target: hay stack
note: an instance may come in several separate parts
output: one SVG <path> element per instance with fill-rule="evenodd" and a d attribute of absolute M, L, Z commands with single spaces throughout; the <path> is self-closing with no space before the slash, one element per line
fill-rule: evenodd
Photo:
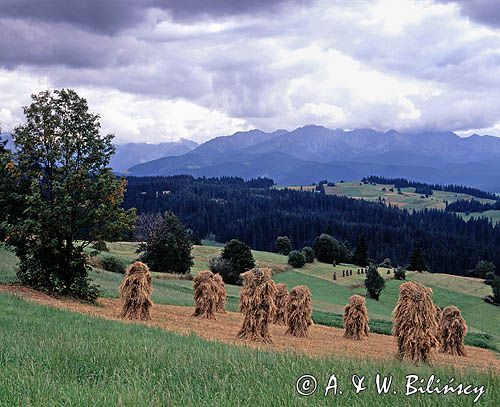
<path fill-rule="evenodd" d="M 238 338 L 272 343 L 272 339 L 269 331 L 269 325 L 276 311 L 275 299 L 276 295 L 276 286 L 274 282 L 271 278 L 271 270 L 264 268 L 256 268 L 242 274 L 244 285 L 240 293 L 240 310 L 244 315 L 244 319 L 243 324 L 238 334 Z"/>
<path fill-rule="evenodd" d="M 439 338 L 441 343 L 440 352 L 456 356 L 466 356 L 466 353 L 464 345 L 464 338 L 467 332 L 467 325 L 458 308 L 454 306 L 448 306 L 442 311 L 439 326 Z"/>
<path fill-rule="evenodd" d="M 345 331 L 344 338 L 356 340 L 362 340 L 369 335 L 369 328 L 368 324 L 369 320 L 365 298 L 359 295 L 354 295 L 349 298 L 349 303 L 345 306 L 343 319 Z"/>
<path fill-rule="evenodd" d="M 287 319 L 286 318 L 286 311 L 289 295 L 286 284 L 282 283 L 278 283 L 280 284 L 276 284 L 276 295 L 275 300 L 276 310 L 273 321 L 275 324 L 282 325 L 286 324 Z"/>
<path fill-rule="evenodd" d="M 428 362 L 433 351 L 439 343 L 437 337 L 437 319 L 436 308 L 433 303 L 432 298 L 432 290 L 419 283 L 413 282 L 406 282 L 401 284 L 399 298 L 393 313 L 393 325 L 392 334 L 397 338 L 398 348 L 397 358 L 410 361 L 415 363 L 422 362 Z"/>
<path fill-rule="evenodd" d="M 214 277 L 214 274 L 210 271 L 206 270 L 201 272 L 193 279 L 193 284 L 195 307 L 195 312 L 191 315 L 196 317 L 201 316 L 210 319 L 215 319 L 215 313 L 220 294 L 220 288 Z"/>
<path fill-rule="evenodd" d="M 225 309 L 226 301 L 226 293 L 225 284 L 220 274 L 216 273 L 218 274 L 214 274 L 214 279 L 218 286 L 218 296 L 216 304 L 216 312 L 222 313 L 224 314 L 226 313 Z"/>
<path fill-rule="evenodd" d="M 119 288 L 122 305 L 120 316 L 121 317 L 133 320 L 151 320 L 151 315 L 150 310 L 153 304 L 150 298 L 152 292 L 151 279 L 151 274 L 148 267 L 144 263 L 136 261 L 126 271 L 124 278 Z"/>
<path fill-rule="evenodd" d="M 287 309 L 288 329 L 285 333 L 298 337 L 308 337 L 308 329 L 311 324 L 312 326 L 312 318 L 311 295 L 310 290 L 305 286 L 296 286 L 290 291 Z"/>

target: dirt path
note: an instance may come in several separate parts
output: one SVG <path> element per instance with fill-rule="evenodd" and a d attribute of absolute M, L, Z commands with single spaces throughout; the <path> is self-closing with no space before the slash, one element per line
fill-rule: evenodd
<path fill-rule="evenodd" d="M 391 336 L 376 334 L 371 334 L 367 341 L 358 342 L 344 339 L 342 329 L 318 325 L 311 326 L 310 338 L 294 338 L 284 334 L 286 329 L 282 326 L 272 325 L 271 330 L 274 344 L 262 344 L 236 339 L 236 335 L 242 323 L 242 316 L 238 313 L 217 314 L 217 320 L 198 319 L 191 316 L 193 308 L 187 307 L 164 305 L 155 305 L 153 309 L 153 317 L 151 321 L 145 322 L 133 322 L 156 327 L 182 334 L 194 333 L 203 338 L 210 340 L 265 349 L 296 352 L 316 357 L 321 356 L 332 356 L 352 358 L 380 360 L 392 360 L 396 351 L 396 342 Z M 0 293 L 11 293 L 33 302 L 112 320 L 122 320 L 117 317 L 120 307 L 119 299 L 101 298 L 98 307 L 67 299 L 58 299 L 24 287 L 0 285 Z M 434 364 L 448 365 L 461 369 L 470 367 L 482 370 L 492 369 L 500 373 L 500 359 L 494 352 L 479 348 L 467 346 L 467 357 L 454 357 L 440 354 L 436 356 Z"/>

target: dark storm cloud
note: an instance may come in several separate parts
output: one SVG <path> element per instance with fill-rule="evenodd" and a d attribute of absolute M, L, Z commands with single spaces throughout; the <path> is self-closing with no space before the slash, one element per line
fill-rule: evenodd
<path fill-rule="evenodd" d="M 440 2 L 447 3 L 454 3 L 459 4 L 462 14 L 477 22 L 488 25 L 495 28 L 500 28 L 500 4 L 498 0 L 439 0 Z"/>
<path fill-rule="evenodd" d="M 46 23 L 33 24 L 23 20 L 12 20 L 0 19 L 0 66 L 12 69 L 19 65 L 49 66 L 54 65 L 82 68 L 95 68 L 113 65 L 125 66 L 133 62 L 137 55 L 133 53 L 137 47 L 133 38 L 112 38 L 80 30 L 76 30 L 66 25 L 53 25 Z"/>
<path fill-rule="evenodd" d="M 100 33 L 114 33 L 120 30 L 134 25 L 143 18 L 144 8 L 150 1 L 122 0 L 87 0 L 83 1 L 77 0 L 1 0 L 0 5 L 0 16 L 21 19 L 51 23 L 65 23 Z"/>
<path fill-rule="evenodd" d="M 158 0 L 154 2 L 154 6 L 170 12 L 174 19 L 185 20 L 191 20 L 200 16 L 215 17 L 219 17 L 248 14 L 266 14 L 270 12 L 275 12 L 286 7 L 302 3 L 307 3 L 306 0 L 213 0 L 209 1 L 205 0 L 170 0 L 164 1 Z"/>
<path fill-rule="evenodd" d="M 236 15 L 254 13 L 266 13 L 273 12 L 288 5 L 304 2 L 306 0 L 83 0 L 1 0 L 0 5 L 0 17 L 20 19 L 25 19 L 50 23 L 63 23 L 76 26 L 94 32 L 111 35 L 134 26 L 145 20 L 148 10 L 158 9 L 170 14 L 172 18 L 189 21 L 203 17 L 210 17 L 217 18 Z"/>

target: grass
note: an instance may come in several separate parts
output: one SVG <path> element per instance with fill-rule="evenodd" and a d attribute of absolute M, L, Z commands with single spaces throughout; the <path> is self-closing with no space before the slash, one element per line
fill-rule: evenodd
<path fill-rule="evenodd" d="M 372 201 L 377 201 L 384 198 L 384 202 L 400 208 L 420 210 L 425 209 L 444 209 L 446 205 L 446 201 L 450 203 L 459 200 L 469 200 L 473 198 L 471 195 L 444 191 L 433 191 L 432 195 L 428 197 L 415 193 L 415 188 L 411 187 L 401 189 L 400 195 L 394 185 L 376 184 L 365 184 L 359 181 L 338 183 L 333 187 L 325 186 L 325 194 L 345 196 Z M 483 203 L 492 203 L 492 200 L 473 197 L 477 200 Z"/>
<path fill-rule="evenodd" d="M 457 406 L 473 404 L 474 395 L 404 395 L 406 374 L 416 374 L 426 379 L 433 373 L 445 383 L 452 377 L 459 383 L 485 386 L 486 392 L 477 405 L 492 406 L 500 399 L 500 377 L 494 373 L 470 371 L 461 372 L 441 367 L 415 367 L 404 363 L 386 362 L 373 362 L 335 358 L 315 359 L 297 355 L 256 350 L 206 341 L 194 336 L 184 336 L 140 325 L 116 322 L 28 303 L 16 297 L 2 294 L 0 298 L 0 331 L 3 337 L 0 352 L 0 405 L 94 406 L 127 405 L 169 406 L 186 405 L 208 406 L 251 405 L 265 406 L 290 405 L 388 406 L 392 405 Z M 312 397 L 300 397 L 295 390 L 295 381 L 305 373 L 317 376 L 319 388 Z M 374 380 L 377 373 L 393 376 L 395 394 L 377 395 Z M 336 374 L 343 395 L 323 397 L 322 390 L 331 374 Z M 355 395 L 350 378 L 354 374 L 366 376 L 367 390 Z"/>
<path fill-rule="evenodd" d="M 468 214 L 464 213 L 459 213 L 462 217 L 466 221 L 472 218 L 489 218 L 492 222 L 496 224 L 500 223 L 500 210 L 487 210 L 489 211 L 481 212 L 473 212 Z"/>

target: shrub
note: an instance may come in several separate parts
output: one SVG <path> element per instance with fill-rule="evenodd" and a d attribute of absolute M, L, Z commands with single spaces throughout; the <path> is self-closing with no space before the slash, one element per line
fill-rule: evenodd
<path fill-rule="evenodd" d="M 126 270 L 127 264 L 121 259 L 117 257 L 108 255 L 106 256 L 102 256 L 99 260 L 99 261 L 101 268 L 107 271 L 122 274 L 124 274 Z"/>
<path fill-rule="evenodd" d="M 400 267 L 398 267 L 394 272 L 394 278 L 398 280 L 405 280 L 406 278 L 406 270 Z"/>
<path fill-rule="evenodd" d="M 493 300 L 496 304 L 500 304 L 500 277 L 495 277 L 495 278 L 492 282 L 491 287 L 492 285 L 493 294 L 492 296 Z"/>
<path fill-rule="evenodd" d="M 378 301 L 379 298 L 382 291 L 385 286 L 385 282 L 379 273 L 377 268 L 374 264 L 370 264 L 366 273 L 365 284 L 366 289 L 369 297 Z"/>
<path fill-rule="evenodd" d="M 277 252 L 283 255 L 287 255 L 291 252 L 293 248 L 292 244 L 290 240 L 287 236 L 279 236 L 276 240 L 275 244 Z"/>
<path fill-rule="evenodd" d="M 485 280 L 485 284 L 492 285 L 492 283 L 496 276 L 494 272 L 488 272 L 486 275 Z"/>
<path fill-rule="evenodd" d="M 302 250 L 302 253 L 304 256 L 306 263 L 313 263 L 314 261 L 315 254 L 313 248 L 309 246 L 305 246 Z"/>
<path fill-rule="evenodd" d="M 94 250 L 95 250 L 103 252 L 109 252 L 109 250 L 107 246 L 105 241 L 101 240 L 97 241 L 91 246 Z"/>
<path fill-rule="evenodd" d="M 306 262 L 304 254 L 300 251 L 294 250 L 295 251 L 291 251 L 288 257 L 288 264 L 295 268 L 303 268 Z"/>

